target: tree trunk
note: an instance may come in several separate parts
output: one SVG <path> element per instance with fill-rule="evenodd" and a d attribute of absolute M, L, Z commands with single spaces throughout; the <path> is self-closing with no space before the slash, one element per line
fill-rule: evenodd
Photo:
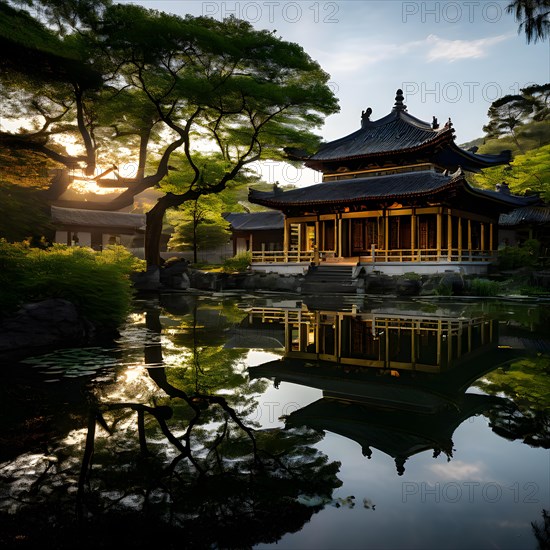
<path fill-rule="evenodd" d="M 156 266 L 160 266 L 161 262 L 160 251 L 160 241 L 162 233 L 162 228 L 164 215 L 166 208 L 163 207 L 160 201 L 146 214 L 145 252 L 145 258 L 147 267 Z"/>
<path fill-rule="evenodd" d="M 182 195 L 176 195 L 169 193 L 159 198 L 156 204 L 146 215 L 145 252 L 146 267 L 161 266 L 160 245 L 164 215 L 168 208 L 178 206 L 182 204 L 188 200 L 195 199 L 195 193 L 188 192 Z"/>
<path fill-rule="evenodd" d="M 197 224 L 194 220 L 193 225 L 193 263 L 197 265 Z"/>

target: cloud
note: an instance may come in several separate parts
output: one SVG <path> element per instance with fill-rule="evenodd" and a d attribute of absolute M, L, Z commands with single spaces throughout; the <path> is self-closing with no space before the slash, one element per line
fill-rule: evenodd
<path fill-rule="evenodd" d="M 429 467 L 429 469 L 443 479 L 460 480 L 478 480 L 482 478 L 484 467 L 482 463 L 468 463 L 458 460 L 445 464 L 434 464 Z"/>
<path fill-rule="evenodd" d="M 466 59 L 479 58 L 487 56 L 489 48 L 509 38 L 507 35 L 501 35 L 474 40 L 449 40 L 441 38 L 436 35 L 430 35 L 426 38 L 425 42 L 429 47 L 427 54 L 428 61 L 446 60 L 452 62 L 459 60 Z"/>
<path fill-rule="evenodd" d="M 418 57 L 425 57 L 428 62 L 439 61 L 453 62 L 458 60 L 483 58 L 489 55 L 489 50 L 494 46 L 508 39 L 510 35 L 501 35 L 473 40 L 449 40 L 433 34 L 421 40 L 417 40 L 400 43 L 376 42 L 367 40 L 363 37 L 350 37 L 346 40 L 341 40 L 329 50 L 325 48 L 314 47 L 313 55 L 323 59 L 323 68 L 332 74 L 353 73 L 363 70 L 370 69 L 374 66 L 396 59 L 405 59 L 409 56 Z"/>

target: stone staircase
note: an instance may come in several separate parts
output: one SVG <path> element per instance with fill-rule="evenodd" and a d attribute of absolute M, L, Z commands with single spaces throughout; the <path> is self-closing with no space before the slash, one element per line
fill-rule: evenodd
<path fill-rule="evenodd" d="M 340 265 L 336 263 L 311 267 L 308 272 L 302 284 L 302 294 L 309 294 L 319 296 L 323 294 L 356 294 L 356 282 L 352 277 L 354 266 L 348 265 Z"/>

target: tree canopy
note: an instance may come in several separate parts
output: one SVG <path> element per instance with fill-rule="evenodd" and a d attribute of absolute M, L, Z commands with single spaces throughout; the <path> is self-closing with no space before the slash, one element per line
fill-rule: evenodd
<path fill-rule="evenodd" d="M 528 43 L 532 42 L 543 41 L 550 35 L 550 0 L 513 0 L 507 7 L 508 13 L 513 13 L 519 24 L 518 32 L 524 32 Z"/>
<path fill-rule="evenodd" d="M 41 51 L 71 52 L 82 67 L 82 75 L 92 74 L 94 78 L 57 74 L 49 80 L 38 75 L 22 60 L 9 66 L 0 88 L 15 119 L 27 118 L 26 128 L 0 132 L 0 141 L 4 146 L 37 152 L 58 162 L 68 170 L 68 175 L 51 180 L 49 199 L 58 201 L 77 175 L 83 174 L 100 186 L 120 189 L 108 204 L 90 201 L 72 204 L 82 208 L 119 209 L 131 205 L 136 194 L 159 185 L 172 169 L 173 154 L 180 155 L 189 169 L 170 175 L 172 189 L 163 196 L 148 215 L 148 234 L 146 241 L 150 263 L 158 263 L 158 240 L 165 210 L 205 194 L 219 192 L 249 164 L 263 158 L 282 158 L 283 147 L 313 147 L 319 140 L 314 131 L 326 115 L 338 111 L 337 100 L 327 85 L 329 77 L 298 45 L 280 39 L 272 32 L 254 29 L 250 24 L 231 17 L 221 22 L 205 17 L 181 17 L 129 4 L 111 4 L 107 1 L 73 0 L 67 3 L 45 0 L 30 3 L 41 8 L 47 25 L 35 17 L 33 24 L 37 36 L 42 33 L 53 41 L 36 47 Z M 211 157 L 222 170 L 214 174 L 203 157 Z M 21 10 L 10 9 L 14 18 L 30 18 Z M 74 154 L 66 152 L 68 141 Z"/>
<path fill-rule="evenodd" d="M 496 184 L 506 182 L 514 193 L 539 192 L 545 199 L 550 199 L 549 171 L 550 167 L 550 126 L 548 122 L 550 115 L 550 84 L 528 86 L 521 90 L 521 94 L 505 96 L 493 102 L 488 111 L 489 123 L 483 128 L 486 133 L 485 141 L 479 148 L 479 152 L 491 154 L 507 149 L 513 150 L 514 158 L 511 164 L 487 169 L 473 177 L 477 184 L 494 189 Z"/>

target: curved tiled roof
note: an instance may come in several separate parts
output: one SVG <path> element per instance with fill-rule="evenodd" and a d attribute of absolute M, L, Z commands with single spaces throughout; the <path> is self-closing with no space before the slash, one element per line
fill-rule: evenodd
<path fill-rule="evenodd" d="M 370 120 L 370 108 L 363 115 L 360 129 L 346 136 L 322 145 L 316 153 L 310 156 L 303 151 L 289 148 L 285 151 L 291 159 L 304 161 L 307 167 L 326 172 L 330 172 L 349 162 L 357 162 L 361 159 L 378 164 L 393 160 L 398 165 L 402 163 L 398 156 L 408 155 L 408 165 L 416 153 L 426 161 L 426 157 L 433 163 L 453 171 L 460 167 L 465 170 L 476 172 L 483 168 L 508 163 L 511 159 L 511 151 L 504 151 L 497 155 L 486 155 L 464 150 L 454 143 L 454 132 L 451 121 L 439 128 L 434 117 L 434 124 L 423 121 L 409 114 L 403 100 L 402 90 L 397 90 L 396 102 L 391 112 L 379 120 Z"/>
<path fill-rule="evenodd" d="M 361 129 L 349 135 L 321 146 L 318 152 L 310 157 L 306 164 L 312 161 L 320 161 L 339 160 L 362 157 L 368 155 L 389 153 L 399 151 L 414 150 L 436 140 L 441 141 L 452 141 L 452 129 L 448 127 L 433 130 L 429 123 L 420 120 L 401 110 L 395 110 L 386 116 L 376 121 L 365 121 Z"/>
<path fill-rule="evenodd" d="M 431 171 L 420 171 L 381 176 L 360 178 L 323 183 L 284 192 L 260 192 L 251 190 L 248 201 L 267 206 L 278 207 L 363 201 L 371 199 L 382 199 L 421 196 L 439 191 L 448 186 L 452 186 L 457 178 L 462 174 L 445 175 Z"/>
<path fill-rule="evenodd" d="M 466 181 L 461 170 L 457 170 L 455 173 L 448 175 L 432 171 L 407 172 L 383 176 L 377 176 L 327 182 L 288 191 L 262 192 L 251 190 L 249 196 L 250 202 L 270 207 L 283 209 L 287 207 L 335 204 L 348 204 L 373 200 L 392 200 L 428 196 L 452 188 L 461 187 L 473 195 L 514 207 L 524 206 L 537 201 L 538 197 L 521 197 L 501 192 L 484 190 L 471 187 Z"/>

